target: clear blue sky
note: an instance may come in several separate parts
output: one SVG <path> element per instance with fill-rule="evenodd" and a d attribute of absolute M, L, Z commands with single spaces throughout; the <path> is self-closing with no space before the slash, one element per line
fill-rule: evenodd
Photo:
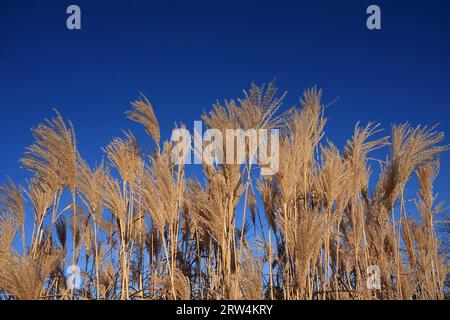
<path fill-rule="evenodd" d="M 25 147 L 32 142 L 30 128 L 52 114 L 52 108 L 56 108 L 75 124 L 81 155 L 94 165 L 103 155 L 101 149 L 124 129 L 132 129 L 144 145 L 149 141 L 141 128 L 124 117 L 130 101 L 138 96 L 139 91 L 144 92 L 153 104 L 162 129 L 162 137 L 169 138 L 174 123 L 184 122 L 192 129 L 193 122 L 218 99 L 240 97 L 251 81 L 261 83 L 276 78 L 279 88 L 288 91 L 287 107 L 294 104 L 304 88 L 316 85 L 325 90 L 325 102 L 341 97 L 328 111 L 327 136 L 341 147 L 351 135 L 356 122 L 378 121 L 389 131 L 390 123 L 441 124 L 440 128 L 450 135 L 450 0 L 420 1 L 186 1 L 60 1 L 1 0 L 0 10 L 0 181 L 7 175 L 20 182 L 27 176 L 18 163 Z M 450 153 L 442 155 L 441 173 L 437 187 L 441 200 L 450 200 Z M 382 12 L 382 30 L 370 31 L 365 27 L 366 7 L 371 4 L 379 4 Z M 79 5 L 82 12 L 82 30 L 70 32 L 66 27 L 66 7 L 71 4 Z"/>

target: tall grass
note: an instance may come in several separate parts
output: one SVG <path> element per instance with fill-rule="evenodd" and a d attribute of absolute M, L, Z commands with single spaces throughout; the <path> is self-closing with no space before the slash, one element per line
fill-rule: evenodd
<path fill-rule="evenodd" d="M 280 114 L 283 98 L 271 82 L 267 87 L 252 85 L 243 98 L 216 104 L 202 119 L 207 127 L 225 131 L 232 128 L 281 129 L 279 171 L 272 176 L 258 177 L 253 163 L 212 165 L 203 162 L 203 180 L 189 178 L 188 165 L 171 163 L 171 142 L 161 142 L 158 122 L 150 102 L 143 95 L 133 103 L 126 117 L 143 125 L 155 146 L 151 154 L 145 156 L 132 132 L 125 132 L 123 138 L 116 138 L 104 149 L 107 161 L 92 169 L 78 152 L 74 127 L 59 114 L 33 129 L 34 143 L 27 148 L 21 163 L 33 175 L 23 186 L 10 180 L 0 187 L 0 285 L 4 298 L 27 299 L 365 299 L 443 299 L 448 268 L 447 257 L 441 253 L 435 218 L 443 209 L 433 190 L 433 183 L 439 170 L 439 154 L 449 148 L 440 144 L 445 136 L 433 127 L 413 127 L 408 124 L 393 126 L 389 137 L 382 137 L 379 124 L 355 125 L 354 133 L 341 151 L 324 138 L 326 121 L 321 91 L 315 88 L 305 91 L 299 106 Z M 75 288 L 68 286 L 66 267 L 77 264 L 81 269 L 82 286 Z M 371 266 L 379 267 L 381 289 L 367 286 Z M 33 226 L 31 235 L 25 234 L 25 214 L 32 214 Z M 377 161 L 371 157 L 371 152 L 383 148 L 387 158 Z M 379 164 L 381 173 L 377 180 L 371 177 L 370 164 Z M 404 197 L 416 184 L 418 188 L 414 202 Z M 13 242 L 20 230 L 20 241 Z"/>

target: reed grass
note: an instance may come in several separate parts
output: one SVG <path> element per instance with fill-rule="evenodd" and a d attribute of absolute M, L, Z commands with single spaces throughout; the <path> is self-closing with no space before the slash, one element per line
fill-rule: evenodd
<path fill-rule="evenodd" d="M 123 138 L 116 138 L 104 149 L 107 161 L 92 169 L 78 152 L 74 127 L 59 114 L 33 129 L 34 141 L 27 149 L 21 163 L 33 176 L 22 186 L 9 180 L 0 187 L 0 288 L 4 298 L 25 299 L 394 299 L 445 299 L 445 282 L 449 269 L 446 252 L 442 248 L 436 218 L 444 209 L 432 187 L 439 170 L 439 155 L 450 147 L 441 143 L 445 136 L 434 127 L 413 126 L 406 124 L 392 126 L 391 135 L 383 138 L 379 124 L 356 125 L 352 136 L 341 152 L 325 135 L 326 120 L 321 90 L 314 88 L 305 91 L 298 106 L 280 114 L 285 94 L 279 95 L 274 83 L 264 86 L 252 85 L 243 98 L 216 104 L 203 118 L 207 127 L 225 131 L 232 128 L 281 129 L 279 171 L 271 176 L 259 177 L 254 174 L 255 164 L 203 164 L 203 180 L 189 178 L 189 167 L 183 164 L 175 165 L 170 161 L 171 142 L 161 142 L 159 125 L 152 106 L 144 95 L 131 103 L 132 107 L 126 114 L 128 118 L 141 124 L 156 146 L 149 156 L 144 154 L 133 134 L 125 131 Z M 67 286 L 67 265 L 80 265 L 83 283 L 80 288 L 72 289 Z M 369 266 L 379 266 L 381 289 L 374 289 L 367 285 Z M 32 214 L 33 230 L 29 236 L 25 234 L 26 214 Z M 376 161 L 370 154 L 377 149 L 385 150 L 386 158 Z M 371 176 L 372 164 L 378 164 L 381 172 L 377 180 Z M 12 246 L 19 229 L 21 233 L 20 245 Z M 415 200 L 406 198 L 417 184 Z"/>

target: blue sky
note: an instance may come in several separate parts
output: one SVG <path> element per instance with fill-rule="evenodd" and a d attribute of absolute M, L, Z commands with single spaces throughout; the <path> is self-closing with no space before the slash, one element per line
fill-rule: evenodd
<path fill-rule="evenodd" d="M 387 134 L 391 123 L 433 124 L 440 123 L 440 129 L 450 135 L 450 2 L 445 0 L 425 1 L 210 1 L 81 1 L 6 1 L 0 4 L 0 178 L 3 182 L 7 175 L 20 182 L 27 176 L 18 163 L 25 147 L 32 142 L 30 128 L 53 114 L 52 108 L 57 108 L 64 117 L 74 122 L 81 154 L 92 165 L 101 160 L 103 153 L 101 149 L 124 130 L 132 129 L 146 149 L 152 147 L 142 128 L 126 119 L 124 113 L 140 91 L 144 92 L 153 104 L 161 126 L 163 138 L 168 139 L 175 122 L 183 122 L 191 129 L 194 121 L 218 99 L 241 97 L 243 88 L 248 88 L 251 82 L 262 83 L 276 78 L 279 89 L 288 91 L 285 109 L 296 104 L 303 90 L 315 85 L 324 89 L 324 103 L 340 98 L 327 111 L 326 135 L 340 147 L 351 137 L 355 122 L 380 121 Z M 442 154 L 441 172 L 436 188 L 442 201 L 450 198 L 450 153 Z M 76 3 L 82 11 L 82 30 L 70 32 L 66 27 L 66 7 Z M 366 7 L 371 4 L 379 4 L 382 14 L 382 30 L 370 31 L 366 28 Z"/>

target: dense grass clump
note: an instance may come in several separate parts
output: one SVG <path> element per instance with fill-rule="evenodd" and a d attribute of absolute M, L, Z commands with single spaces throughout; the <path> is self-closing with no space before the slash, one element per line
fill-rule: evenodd
<path fill-rule="evenodd" d="M 127 118 L 142 124 L 156 145 L 150 155 L 144 155 L 132 132 L 126 132 L 122 138 L 116 138 L 104 149 L 108 161 L 92 169 L 78 152 L 74 127 L 59 114 L 33 129 L 34 143 L 27 148 L 21 163 L 33 176 L 24 183 L 5 182 L 0 189 L 0 294 L 17 299 L 358 299 L 443 299 L 448 266 L 446 256 L 441 253 L 435 218 L 442 210 L 433 191 L 433 183 L 439 170 L 438 154 L 449 148 L 440 144 L 444 136 L 433 127 L 412 127 L 407 124 L 393 126 L 389 137 L 373 138 L 381 131 L 377 124 L 357 125 L 342 152 L 324 137 L 325 118 L 321 91 L 314 88 L 305 92 L 299 106 L 280 114 L 284 96 L 277 97 L 277 90 L 272 83 L 261 87 L 253 85 L 243 98 L 216 105 L 202 117 L 207 127 L 225 131 L 229 128 L 280 129 L 279 170 L 272 176 L 259 176 L 254 170 L 259 164 L 203 164 L 204 180 L 189 179 L 189 166 L 171 163 L 171 142 L 161 142 L 158 122 L 150 102 L 143 96 L 133 103 Z M 381 172 L 376 182 L 371 177 L 369 163 L 370 152 L 382 148 L 386 149 L 387 157 L 379 161 Z M 66 270 L 72 264 L 80 267 L 81 287 L 70 288 Z M 414 175 L 418 181 L 417 199 L 407 204 L 404 195 L 409 182 Z M 381 288 L 367 285 L 373 265 L 379 272 Z M 25 215 L 33 215 L 33 234 L 25 235 Z"/>

